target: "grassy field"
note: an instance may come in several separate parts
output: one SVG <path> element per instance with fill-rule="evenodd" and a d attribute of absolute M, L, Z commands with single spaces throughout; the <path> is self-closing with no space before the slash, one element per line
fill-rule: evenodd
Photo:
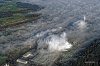
<path fill-rule="evenodd" d="M 0 20 L 0 25 L 3 26 L 9 25 L 17 22 L 20 21 L 24 20 L 26 18 L 22 15 L 20 14 L 16 14 L 10 17 L 2 18 Z"/>
<path fill-rule="evenodd" d="M 27 19 L 33 18 L 31 19 L 33 19 L 38 17 L 39 15 L 28 17 L 28 15 L 27 17 L 28 13 L 33 12 L 32 9 L 28 9 L 27 7 L 25 8 L 26 7 L 22 8 L 18 7 L 17 3 L 16 5 L 17 2 L 13 1 L 7 1 L 4 3 L 0 3 L 0 26 L 3 27 L 1 26 L 6 26 L 10 25 L 15 24 L 18 22 L 21 22 Z M 31 14 L 29 15 L 33 15 L 35 14 Z M 22 2 L 22 4 L 23 4 L 23 3 Z M 28 3 L 28 5 L 29 5 L 29 4 Z M 33 6 L 33 5 L 32 4 L 32 6 Z"/>

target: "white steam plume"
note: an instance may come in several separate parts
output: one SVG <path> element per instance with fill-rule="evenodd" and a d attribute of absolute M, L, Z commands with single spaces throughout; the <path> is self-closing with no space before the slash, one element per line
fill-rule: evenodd
<path fill-rule="evenodd" d="M 77 29 L 82 31 L 87 29 L 87 25 L 86 18 L 84 15 L 84 20 L 78 20 L 78 21 L 74 23 L 74 27 L 78 28 Z"/>
<path fill-rule="evenodd" d="M 50 35 L 46 40 L 46 44 L 48 44 L 48 50 L 52 52 L 57 51 L 66 51 L 72 47 L 72 44 L 69 43 L 66 38 L 66 33 L 65 32 L 60 35 L 61 36 L 55 35 Z"/>

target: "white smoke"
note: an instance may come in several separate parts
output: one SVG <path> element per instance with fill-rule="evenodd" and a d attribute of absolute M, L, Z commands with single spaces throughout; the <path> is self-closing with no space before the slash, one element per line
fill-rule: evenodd
<path fill-rule="evenodd" d="M 87 23 L 86 22 L 81 20 L 82 21 L 78 21 L 77 24 L 78 28 L 81 30 L 85 29 L 87 27 Z"/>
<path fill-rule="evenodd" d="M 41 37 L 48 33 L 59 31 L 63 28 L 61 27 L 57 27 L 59 28 L 54 28 L 50 30 L 51 29 L 45 30 L 47 31 L 42 31 L 36 34 L 36 37 Z"/>
<path fill-rule="evenodd" d="M 68 51 L 68 48 L 69 50 L 72 46 L 73 45 L 69 43 L 66 38 L 66 33 L 65 32 L 60 35 L 61 36 L 55 35 L 50 35 L 48 38 L 47 36 L 46 43 L 48 46 L 48 50 L 52 52 L 57 51 Z"/>
<path fill-rule="evenodd" d="M 49 30 L 45 30 L 47 31 L 42 31 L 36 34 L 36 37 L 41 37 L 48 33 L 49 32 L 51 31 Z"/>
<path fill-rule="evenodd" d="M 84 15 L 84 20 L 78 20 L 78 21 L 74 23 L 74 25 L 77 29 L 81 31 L 86 30 L 88 25 L 86 21 L 86 17 Z"/>

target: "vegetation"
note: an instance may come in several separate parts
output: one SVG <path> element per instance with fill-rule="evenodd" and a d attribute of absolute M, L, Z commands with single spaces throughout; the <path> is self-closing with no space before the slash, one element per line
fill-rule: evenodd
<path fill-rule="evenodd" d="M 21 57 L 23 57 L 21 56 L 30 50 L 30 48 L 28 47 L 20 47 L 16 48 L 12 50 L 8 50 L 7 55 L 8 59 L 7 57 L 7 63 L 9 63 L 13 66 L 14 66 L 15 63 L 16 65 L 16 60 Z M 22 52 L 22 50 L 23 50 L 23 51 Z"/>
<path fill-rule="evenodd" d="M 35 13 L 37 14 L 32 13 L 36 10 L 33 10 L 34 8 L 33 9 L 32 6 L 37 7 L 35 9 L 40 7 L 37 6 L 39 5 L 33 5 L 25 3 L 25 5 L 24 3 L 18 2 L 11 0 L 5 0 L 4 2 L 0 2 L 0 29 L 2 27 L 14 25 L 26 22 L 27 21 L 34 20 L 32 19 L 36 19 L 42 14 L 40 14 Z M 8 52 L 8 54 L 6 54 L 6 56 L 0 53 L 0 65 L 1 66 L 1 64 L 3 64 L 8 60 L 12 60 L 17 58 L 21 55 L 25 53 L 25 52 L 29 49 L 25 48 L 22 49 L 19 48 L 17 49 L 12 50 L 14 51 Z M 22 4 L 24 4 L 23 6 L 27 5 L 25 6 L 30 5 L 27 7 L 21 7 L 20 8 L 20 4 L 22 6 Z M 28 8 L 30 7 L 31 5 L 31 8 Z M 21 51 L 22 50 L 24 51 Z"/>
<path fill-rule="evenodd" d="M 0 55 L 0 65 L 6 62 L 7 57 L 5 55 L 1 54 Z"/>
<path fill-rule="evenodd" d="M 36 14 L 34 15 L 34 14 L 29 14 L 30 12 L 33 12 L 41 9 L 38 5 L 32 5 L 32 4 L 28 4 L 28 3 L 15 2 L 15 1 L 7 1 L 3 3 L 0 3 L 0 27 L 5 26 L 16 24 L 25 21 L 25 20 L 36 19 L 37 17 L 39 17 L 40 14 L 37 14 L 37 15 Z M 32 6 L 34 7 L 33 9 Z M 35 10 L 37 8 L 37 10 Z M 29 16 L 29 15 L 31 15 Z M 25 6 L 26 5 L 26 6 Z M 22 7 L 21 6 L 22 6 Z M 28 7 L 27 7 L 28 6 Z M 30 6 L 31 6 L 31 7 Z M 32 16 L 33 15 L 33 16 Z M 30 16 L 31 16 L 31 17 Z"/>

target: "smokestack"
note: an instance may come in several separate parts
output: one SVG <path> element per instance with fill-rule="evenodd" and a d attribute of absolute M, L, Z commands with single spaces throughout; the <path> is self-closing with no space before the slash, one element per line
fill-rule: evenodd
<path fill-rule="evenodd" d="M 84 23 L 86 20 L 86 16 L 84 14 Z"/>

